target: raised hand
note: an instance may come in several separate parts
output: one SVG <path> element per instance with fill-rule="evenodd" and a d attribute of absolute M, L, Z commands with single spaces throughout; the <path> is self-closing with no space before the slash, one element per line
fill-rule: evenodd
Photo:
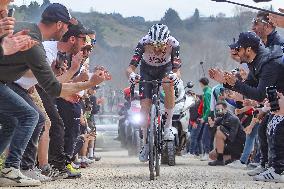
<path fill-rule="evenodd" d="M 31 37 L 27 35 L 18 35 L 14 34 L 16 35 L 10 35 L 3 38 L 2 45 L 3 51 L 5 56 L 6 55 L 10 55 L 27 48 L 28 45 L 29 47 L 36 44 L 35 42 L 31 42 Z"/>
<path fill-rule="evenodd" d="M 235 76 L 230 72 L 226 72 L 224 76 L 225 80 L 226 83 L 232 86 L 235 86 L 237 80 L 236 76 Z"/>
<path fill-rule="evenodd" d="M 71 69 L 70 67 L 70 69 L 77 71 L 79 70 L 81 62 L 82 62 L 83 57 L 83 53 L 81 51 L 79 52 L 75 55 L 72 57 Z"/>
<path fill-rule="evenodd" d="M 210 70 L 209 68 L 208 74 L 209 72 L 209 77 L 214 80 L 220 83 L 226 83 L 226 81 L 224 75 L 224 71 L 223 71 L 220 69 L 215 68 L 211 68 Z"/>
<path fill-rule="evenodd" d="M 271 14 L 269 14 L 269 18 L 268 16 L 270 22 L 274 24 L 272 25 L 279 27 L 284 28 L 284 17 L 279 15 Z M 283 13 L 284 13 L 284 9 L 280 8 L 279 11 Z"/>
<path fill-rule="evenodd" d="M 12 35 L 14 31 L 15 20 L 16 19 L 11 17 L 7 17 L 0 20 L 0 37 L 4 36 L 5 35 Z"/>

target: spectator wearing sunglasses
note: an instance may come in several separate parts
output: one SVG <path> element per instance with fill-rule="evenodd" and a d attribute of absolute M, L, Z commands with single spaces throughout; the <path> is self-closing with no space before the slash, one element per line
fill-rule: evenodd
<path fill-rule="evenodd" d="M 261 39 L 263 43 L 266 47 L 271 47 L 275 45 L 280 45 L 282 48 L 283 50 L 284 46 L 284 38 L 281 37 L 276 30 L 276 28 L 269 20 L 269 13 L 261 11 L 257 14 L 256 18 L 253 19 L 252 24 L 252 31 L 254 31 Z"/>

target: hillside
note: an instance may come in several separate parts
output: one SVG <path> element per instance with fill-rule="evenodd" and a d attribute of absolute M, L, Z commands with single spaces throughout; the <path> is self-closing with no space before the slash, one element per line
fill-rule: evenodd
<path fill-rule="evenodd" d="M 97 34 L 97 44 L 94 52 L 91 57 L 91 67 L 98 65 L 103 65 L 109 69 L 113 75 L 114 80 L 108 84 L 121 88 L 128 85 L 125 75 L 125 70 L 128 65 L 138 41 L 142 37 L 147 34 L 148 28 L 154 23 L 163 23 L 168 25 L 173 36 L 179 40 L 181 44 L 181 57 L 183 62 L 182 71 L 184 80 L 187 81 L 191 80 L 197 83 L 198 79 L 204 75 L 199 62 L 204 62 L 204 69 L 207 76 L 207 70 L 211 67 L 217 66 L 226 69 L 232 69 L 238 65 L 230 59 L 228 45 L 233 42 L 233 38 L 237 38 L 239 33 L 250 29 L 251 21 L 255 14 L 249 10 L 236 7 L 234 17 L 226 17 L 221 13 L 216 16 L 206 17 L 200 17 L 198 9 L 189 19 L 181 20 L 177 12 L 173 9 L 169 9 L 161 20 L 154 22 L 146 22 L 143 17 L 135 17 L 123 18 L 119 13 L 109 14 L 104 14 L 96 12 L 83 13 L 75 12 L 71 14 L 77 18 L 87 27 L 95 30 Z M 44 0 L 43 6 L 33 1 L 29 6 L 16 7 L 16 16 L 17 20 L 39 21 L 40 17 L 38 16 L 49 3 L 49 0 Z M 198 84 L 195 89 L 199 89 Z"/>

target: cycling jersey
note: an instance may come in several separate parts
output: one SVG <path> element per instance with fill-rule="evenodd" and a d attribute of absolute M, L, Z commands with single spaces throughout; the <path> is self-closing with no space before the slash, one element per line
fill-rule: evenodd
<path fill-rule="evenodd" d="M 179 55 L 180 48 L 179 43 L 174 37 L 170 36 L 165 46 L 158 51 L 156 51 L 154 47 L 151 43 L 150 37 L 151 36 L 147 35 L 146 36 L 142 38 L 139 42 L 137 46 L 133 57 L 130 63 L 130 65 L 137 67 L 139 64 L 141 62 L 148 65 L 157 67 L 167 65 L 165 64 L 171 63 L 172 65 L 172 69 L 177 69 L 181 67 L 181 61 Z"/>

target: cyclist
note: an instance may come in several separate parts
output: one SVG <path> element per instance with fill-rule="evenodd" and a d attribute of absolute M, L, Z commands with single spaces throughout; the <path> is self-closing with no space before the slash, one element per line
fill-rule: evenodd
<path fill-rule="evenodd" d="M 180 75 L 181 60 L 179 56 L 180 50 L 179 42 L 174 37 L 170 35 L 170 32 L 167 26 L 162 24 L 155 24 L 150 29 L 147 35 L 140 40 L 137 46 L 133 57 L 127 70 L 127 74 L 131 83 L 136 82 L 139 80 L 152 80 L 173 81 L 170 83 L 166 83 L 162 85 L 165 92 L 165 112 L 166 118 L 164 136 L 164 140 L 173 140 L 176 130 L 172 126 L 173 109 L 175 104 L 174 85 L 177 85 Z M 141 97 L 141 113 L 143 117 L 143 121 L 141 124 L 141 128 L 143 131 L 143 145 L 139 157 L 140 161 L 145 162 L 148 160 L 149 147 L 146 143 L 148 122 L 148 117 L 151 105 L 152 91 L 152 84 L 148 83 L 143 83 L 139 85 L 139 90 Z M 140 72 L 139 76 L 135 71 L 141 61 Z"/>

